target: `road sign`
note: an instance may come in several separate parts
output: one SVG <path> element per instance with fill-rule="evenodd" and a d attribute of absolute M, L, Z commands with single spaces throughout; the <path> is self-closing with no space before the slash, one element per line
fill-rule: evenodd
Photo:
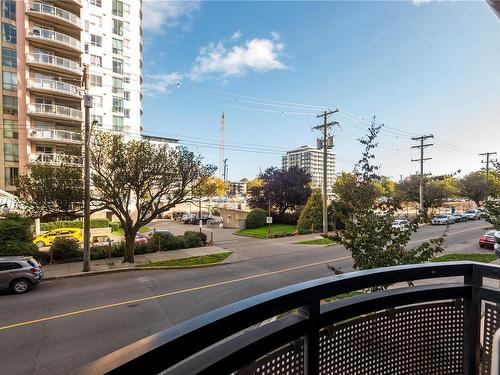
<path fill-rule="evenodd" d="M 272 222 L 272 217 L 266 217 L 266 223 L 268 224 L 272 224 L 273 220 Z"/>

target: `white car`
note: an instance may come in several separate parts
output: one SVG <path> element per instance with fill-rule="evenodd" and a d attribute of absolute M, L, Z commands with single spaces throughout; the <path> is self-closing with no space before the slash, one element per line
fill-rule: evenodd
<path fill-rule="evenodd" d="M 481 211 L 475 209 L 471 209 L 464 212 L 463 215 L 464 216 L 469 220 L 479 220 L 481 216 Z"/>
<path fill-rule="evenodd" d="M 436 215 L 431 221 L 432 225 L 442 225 L 453 224 L 454 222 L 454 220 L 452 216 L 450 215 Z"/>
<path fill-rule="evenodd" d="M 391 227 L 395 229 L 404 230 L 408 228 L 409 224 L 410 224 L 408 220 L 394 220 L 391 226 Z"/>

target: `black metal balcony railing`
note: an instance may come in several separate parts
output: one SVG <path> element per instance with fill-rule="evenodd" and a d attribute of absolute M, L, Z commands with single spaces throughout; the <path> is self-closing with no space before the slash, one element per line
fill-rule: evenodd
<path fill-rule="evenodd" d="M 450 262 L 430 264 L 402 266 L 354 272 L 305 282 L 258 295 L 215 310 L 143 339 L 87 365 L 79 370 L 78 374 L 157 374 L 163 372 L 170 374 L 373 374 L 479 374 L 489 375 L 493 335 L 500 325 L 500 309 L 492 303 L 500 303 L 500 289 L 483 285 L 483 278 L 500 280 L 500 266 L 470 262 Z M 320 302 L 332 296 L 377 286 L 409 281 L 438 279 L 443 277 L 463 277 L 463 281 L 456 283 L 435 280 L 435 284 L 397 288 L 355 296 L 328 303 Z M 480 364 L 481 305 L 485 304 L 483 356 Z M 287 312 L 292 312 L 267 324 L 260 324 L 265 320 Z"/>

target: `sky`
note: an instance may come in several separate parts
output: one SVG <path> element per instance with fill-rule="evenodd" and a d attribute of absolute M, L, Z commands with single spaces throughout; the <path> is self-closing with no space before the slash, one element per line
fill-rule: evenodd
<path fill-rule="evenodd" d="M 397 179 L 416 172 L 420 166 L 410 159 L 420 157 L 411 136 L 434 134 L 433 146 L 426 148 L 424 157 L 432 157 L 425 164 L 425 171 L 435 175 L 460 171 L 461 175 L 482 167 L 480 152 L 500 151 L 500 20 L 485 2 L 435 1 L 302 2 L 294 1 L 255 2 L 251 1 L 227 2 L 204 1 L 200 2 L 145 0 L 143 6 L 144 15 L 143 122 L 145 134 L 176 138 L 192 151 L 202 155 L 206 163 L 219 165 L 219 132 L 221 112 L 225 113 L 225 156 L 228 160 L 228 179 L 254 178 L 260 171 L 272 166 L 280 167 L 283 152 L 302 145 L 315 143 L 318 133 L 311 128 L 321 122 L 315 115 L 329 109 L 340 109 L 329 118 L 340 123 L 332 129 L 337 157 L 337 171 L 350 171 L 361 156 L 362 148 L 357 140 L 365 134 L 374 115 L 378 124 L 384 124 L 379 137 L 375 163 L 380 165 L 382 174 Z"/>

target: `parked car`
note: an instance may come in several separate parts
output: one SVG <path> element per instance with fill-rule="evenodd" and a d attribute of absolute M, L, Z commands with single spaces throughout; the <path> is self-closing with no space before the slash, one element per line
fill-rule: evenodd
<path fill-rule="evenodd" d="M 141 233 L 137 233 L 134 240 L 135 244 L 142 244 L 148 242 L 149 238 L 143 234 Z"/>
<path fill-rule="evenodd" d="M 207 224 L 209 217 L 205 215 L 203 215 L 200 217 L 197 215 L 196 215 L 191 219 L 190 224 L 195 224 L 193 225 L 199 224 L 200 219 L 202 222 L 202 224 Z"/>
<path fill-rule="evenodd" d="M 164 229 L 154 229 L 153 234 L 160 234 L 168 236 L 174 235 L 168 230 Z"/>
<path fill-rule="evenodd" d="M 494 234 L 495 240 L 494 249 L 496 257 L 499 258 L 500 258 L 500 231 L 498 231 Z"/>
<path fill-rule="evenodd" d="M 475 209 L 473 209 L 465 211 L 463 215 L 469 220 L 479 220 L 481 216 L 481 212 L 479 210 Z"/>
<path fill-rule="evenodd" d="M 79 243 L 83 242 L 83 237 L 81 228 L 56 228 L 58 229 L 51 230 L 42 235 L 37 236 L 33 241 L 39 248 L 52 245 L 52 244 L 56 238 L 61 238 L 70 237 L 75 239 Z"/>
<path fill-rule="evenodd" d="M 40 264 L 33 257 L 0 257 L 0 289 L 10 289 L 13 293 L 20 294 L 28 292 L 32 287 L 40 282 L 43 278 L 44 273 Z"/>
<path fill-rule="evenodd" d="M 452 216 L 450 215 L 436 215 L 431 221 L 432 225 L 442 225 L 453 224 L 454 222 L 454 220 Z"/>
<path fill-rule="evenodd" d="M 100 235 L 102 236 L 93 236 L 92 239 L 92 246 L 95 247 L 110 247 L 112 246 L 114 242 L 110 237 L 105 235 Z"/>
<path fill-rule="evenodd" d="M 464 215 L 459 213 L 456 213 L 451 215 L 454 219 L 455 223 L 458 222 L 466 222 L 468 219 Z"/>
<path fill-rule="evenodd" d="M 397 229 L 404 230 L 408 228 L 409 224 L 410 224 L 408 220 L 397 219 L 399 220 L 394 220 L 392 224 L 392 228 Z"/>
<path fill-rule="evenodd" d="M 488 230 L 482 235 L 481 236 L 479 240 L 479 246 L 483 248 L 483 247 L 494 248 L 495 242 L 495 236 L 496 230 Z"/>
<path fill-rule="evenodd" d="M 197 217 L 196 215 L 192 214 L 187 214 L 182 217 L 181 222 L 185 224 L 191 224 L 192 220 Z"/>
<path fill-rule="evenodd" d="M 172 215 L 172 219 L 175 221 L 181 221 L 184 216 L 189 214 L 186 212 L 174 212 Z"/>

